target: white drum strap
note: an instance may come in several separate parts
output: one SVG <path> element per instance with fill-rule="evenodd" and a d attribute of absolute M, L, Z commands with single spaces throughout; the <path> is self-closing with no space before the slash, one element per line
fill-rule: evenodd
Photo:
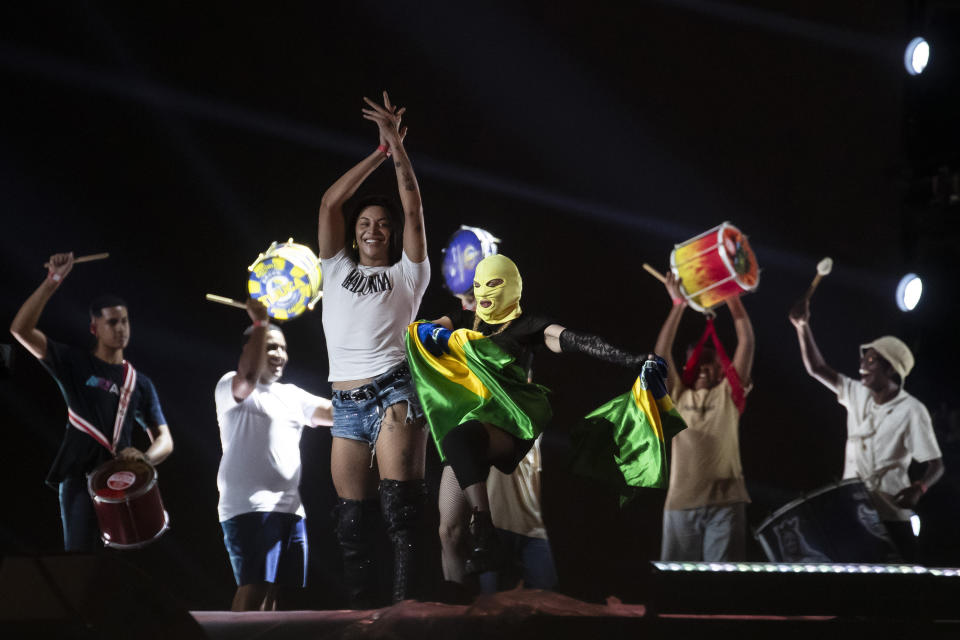
<path fill-rule="evenodd" d="M 116 447 L 119 441 L 125 417 L 136 381 L 136 371 L 128 362 L 123 361 L 124 379 L 119 400 L 112 442 L 91 423 L 83 418 L 72 409 L 68 407 L 68 422 L 80 431 L 90 436 L 112 453 L 116 454 Z"/>

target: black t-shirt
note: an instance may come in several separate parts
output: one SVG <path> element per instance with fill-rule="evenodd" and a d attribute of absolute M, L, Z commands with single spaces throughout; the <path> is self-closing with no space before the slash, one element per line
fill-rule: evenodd
<path fill-rule="evenodd" d="M 488 324 L 481 319 L 476 330 L 487 336 L 492 336 L 491 340 L 506 352 L 514 356 L 516 363 L 529 373 L 532 365 L 534 351 L 545 347 L 544 331 L 547 326 L 555 324 L 554 320 L 548 317 L 534 314 L 522 313 L 519 317 L 511 321 L 508 327 L 499 333 L 495 333 L 502 328 L 502 324 Z M 454 329 L 466 328 L 473 329 L 475 318 L 474 311 L 460 309 L 453 313 L 447 314 L 453 324 Z"/>
<path fill-rule="evenodd" d="M 48 339 L 46 356 L 41 362 L 58 383 L 68 407 L 99 430 L 106 438 L 112 441 L 124 371 L 123 365 L 107 363 L 85 350 L 58 343 Z M 111 453 L 91 436 L 82 432 L 68 422 L 65 435 L 47 479 L 49 485 L 54 486 L 67 477 L 81 477 L 112 457 Z M 117 445 L 117 451 L 131 445 L 133 424 L 137 421 L 145 430 L 166 423 L 154 386 L 148 377 L 137 371 L 136 380 Z"/>

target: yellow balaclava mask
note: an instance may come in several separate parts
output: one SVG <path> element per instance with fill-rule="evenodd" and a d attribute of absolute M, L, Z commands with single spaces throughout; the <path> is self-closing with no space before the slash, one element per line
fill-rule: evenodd
<path fill-rule="evenodd" d="M 522 288 L 522 279 L 516 266 L 510 258 L 497 254 L 485 258 L 477 265 L 474 277 L 474 293 L 477 303 L 475 313 L 487 324 L 503 324 L 520 316 L 522 312 L 519 304 Z M 489 285 L 492 281 L 496 284 Z"/>

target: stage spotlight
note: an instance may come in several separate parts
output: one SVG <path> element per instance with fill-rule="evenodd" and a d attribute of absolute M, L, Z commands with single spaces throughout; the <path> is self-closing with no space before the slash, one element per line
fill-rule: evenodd
<path fill-rule="evenodd" d="M 921 297 L 923 288 L 921 279 L 915 273 L 908 273 L 899 282 L 896 293 L 896 301 L 899 308 L 903 311 L 912 311 L 917 305 Z"/>
<path fill-rule="evenodd" d="M 918 75 L 922 73 L 926 67 L 929 61 L 931 52 L 929 43 L 923 37 L 914 37 L 906 47 L 904 58 L 904 64 L 907 71 L 910 75 Z"/>

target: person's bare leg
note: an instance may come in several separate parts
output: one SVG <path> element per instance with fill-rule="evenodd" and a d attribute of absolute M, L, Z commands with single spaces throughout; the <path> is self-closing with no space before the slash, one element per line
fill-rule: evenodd
<path fill-rule="evenodd" d="M 231 611 L 237 612 L 244 611 L 261 611 L 268 589 L 268 583 L 253 583 L 239 586 L 232 601 Z"/>
<path fill-rule="evenodd" d="M 332 439 L 331 458 L 331 474 L 336 492 L 339 497 L 344 499 L 359 500 L 374 498 L 377 494 L 377 475 L 375 469 L 371 468 L 372 459 L 370 446 L 364 441 L 335 437 Z"/>

